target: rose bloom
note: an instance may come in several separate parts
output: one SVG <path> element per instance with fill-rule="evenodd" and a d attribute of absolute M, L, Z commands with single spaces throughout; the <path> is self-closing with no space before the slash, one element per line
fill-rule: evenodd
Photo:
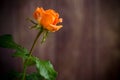
<path fill-rule="evenodd" d="M 42 8 L 40 8 L 38 7 L 33 14 L 34 18 L 37 20 L 40 25 L 41 25 L 46 29 L 52 32 L 58 31 L 61 27 L 62 29 L 62 25 L 56 25 L 61 22 L 62 22 L 62 18 L 59 18 L 59 14 L 53 10 L 51 9 L 45 10 Z"/>

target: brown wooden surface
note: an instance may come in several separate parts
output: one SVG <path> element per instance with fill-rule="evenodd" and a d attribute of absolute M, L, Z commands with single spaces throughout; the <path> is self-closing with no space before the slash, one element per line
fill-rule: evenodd
<path fill-rule="evenodd" d="M 54 9 L 60 13 L 60 17 L 64 18 L 63 19 L 63 25 L 64 27 L 59 31 L 54 33 L 50 33 L 48 38 L 45 44 L 41 45 L 39 41 L 38 44 L 35 50 L 34 51 L 34 55 L 38 56 L 43 59 L 46 60 L 51 60 L 54 65 L 55 69 L 58 71 L 58 75 L 57 80 L 119 80 L 120 62 L 120 54 L 119 50 L 120 46 L 120 40 L 119 38 L 120 34 L 119 30 L 120 24 L 120 11 L 119 0 L 65 0 L 1 0 L 0 3 L 0 34 L 11 34 L 13 35 L 16 42 L 30 49 L 34 39 L 37 32 L 36 30 L 29 30 L 29 28 L 32 24 L 31 23 L 24 20 L 28 17 L 33 18 L 32 15 L 36 7 L 41 6 L 47 9 L 51 8 Z M 1 66 L 0 70 L 1 70 L 0 74 L 6 74 L 9 70 L 14 69 L 15 69 L 21 72 L 22 68 L 20 65 L 22 61 L 18 59 L 14 59 L 10 57 L 13 51 L 6 49 L 0 48 L 0 66 Z M 32 67 L 32 70 L 30 69 L 27 71 L 30 72 L 34 70 Z"/>

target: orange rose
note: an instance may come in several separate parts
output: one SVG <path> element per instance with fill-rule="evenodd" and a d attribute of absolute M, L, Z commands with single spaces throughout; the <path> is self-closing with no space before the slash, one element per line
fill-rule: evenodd
<path fill-rule="evenodd" d="M 62 22 L 62 18 L 59 18 L 59 14 L 53 10 L 52 9 L 44 10 L 43 8 L 39 8 L 39 6 L 35 11 L 33 15 L 34 17 L 38 22 L 40 24 L 46 29 L 52 32 L 58 31 L 61 27 L 62 29 L 62 25 L 56 25 L 61 22 Z"/>

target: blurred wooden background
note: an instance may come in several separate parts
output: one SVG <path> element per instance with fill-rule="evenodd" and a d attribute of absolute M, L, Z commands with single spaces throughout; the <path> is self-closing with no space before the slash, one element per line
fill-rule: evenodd
<path fill-rule="evenodd" d="M 11 34 L 13 35 L 16 42 L 30 49 L 30 48 L 37 33 L 37 31 L 35 30 L 29 30 L 29 28 L 32 24 L 24 19 L 28 18 L 26 17 L 32 18 L 33 11 L 38 7 L 43 7 L 46 9 L 52 8 L 53 9 L 60 13 L 60 17 L 64 18 L 63 19 L 63 25 L 64 27 L 59 31 L 54 33 L 50 33 L 48 38 L 45 44 L 41 45 L 40 46 L 40 42 L 37 43 L 39 43 L 34 51 L 34 54 L 45 60 L 51 60 L 51 61 L 54 65 L 55 69 L 58 71 L 58 75 L 57 80 L 120 80 L 120 51 L 119 53 L 120 47 L 120 4 L 119 0 L 1 0 L 0 3 L 0 35 L 5 34 Z M 14 69 L 20 71 L 22 70 L 21 65 L 20 67 L 21 61 L 18 59 L 14 59 L 10 56 L 13 51 L 6 49 L 0 48 L 0 75 L 6 74 L 9 70 Z M 29 69 L 28 72 L 31 72 L 31 69 Z"/>

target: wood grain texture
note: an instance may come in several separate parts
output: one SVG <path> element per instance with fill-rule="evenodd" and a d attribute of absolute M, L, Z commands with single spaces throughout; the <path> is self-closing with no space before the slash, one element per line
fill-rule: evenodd
<path fill-rule="evenodd" d="M 45 44 L 41 45 L 39 40 L 38 44 L 35 50 L 34 51 L 34 55 L 38 56 L 42 59 L 46 60 L 47 59 L 51 60 L 55 68 L 57 72 L 58 70 L 58 75 L 57 80 L 119 80 L 120 62 L 120 28 L 120 11 L 119 0 L 85 0 L 31 0 L 1 0 L 0 5 L 1 12 L 0 15 L 0 35 L 5 34 L 11 34 L 13 35 L 16 42 L 30 49 L 34 39 L 37 32 L 36 30 L 29 30 L 29 26 L 33 25 L 25 20 L 28 16 L 29 17 L 33 19 L 32 15 L 37 6 L 43 7 L 46 9 L 52 8 L 59 12 L 61 17 L 63 18 L 63 25 L 64 27 L 59 31 L 54 33 L 50 33 L 48 38 Z M 20 65 L 22 61 L 18 59 L 14 59 L 10 56 L 13 51 L 6 49 L 0 48 L 0 62 L 1 66 L 0 70 L 1 70 L 0 74 L 5 74 L 12 69 L 15 69 L 21 72 L 22 68 Z M 34 71 L 34 68 L 31 68 L 27 70 L 30 72 Z M 6 70 L 4 69 L 7 68 Z"/>

